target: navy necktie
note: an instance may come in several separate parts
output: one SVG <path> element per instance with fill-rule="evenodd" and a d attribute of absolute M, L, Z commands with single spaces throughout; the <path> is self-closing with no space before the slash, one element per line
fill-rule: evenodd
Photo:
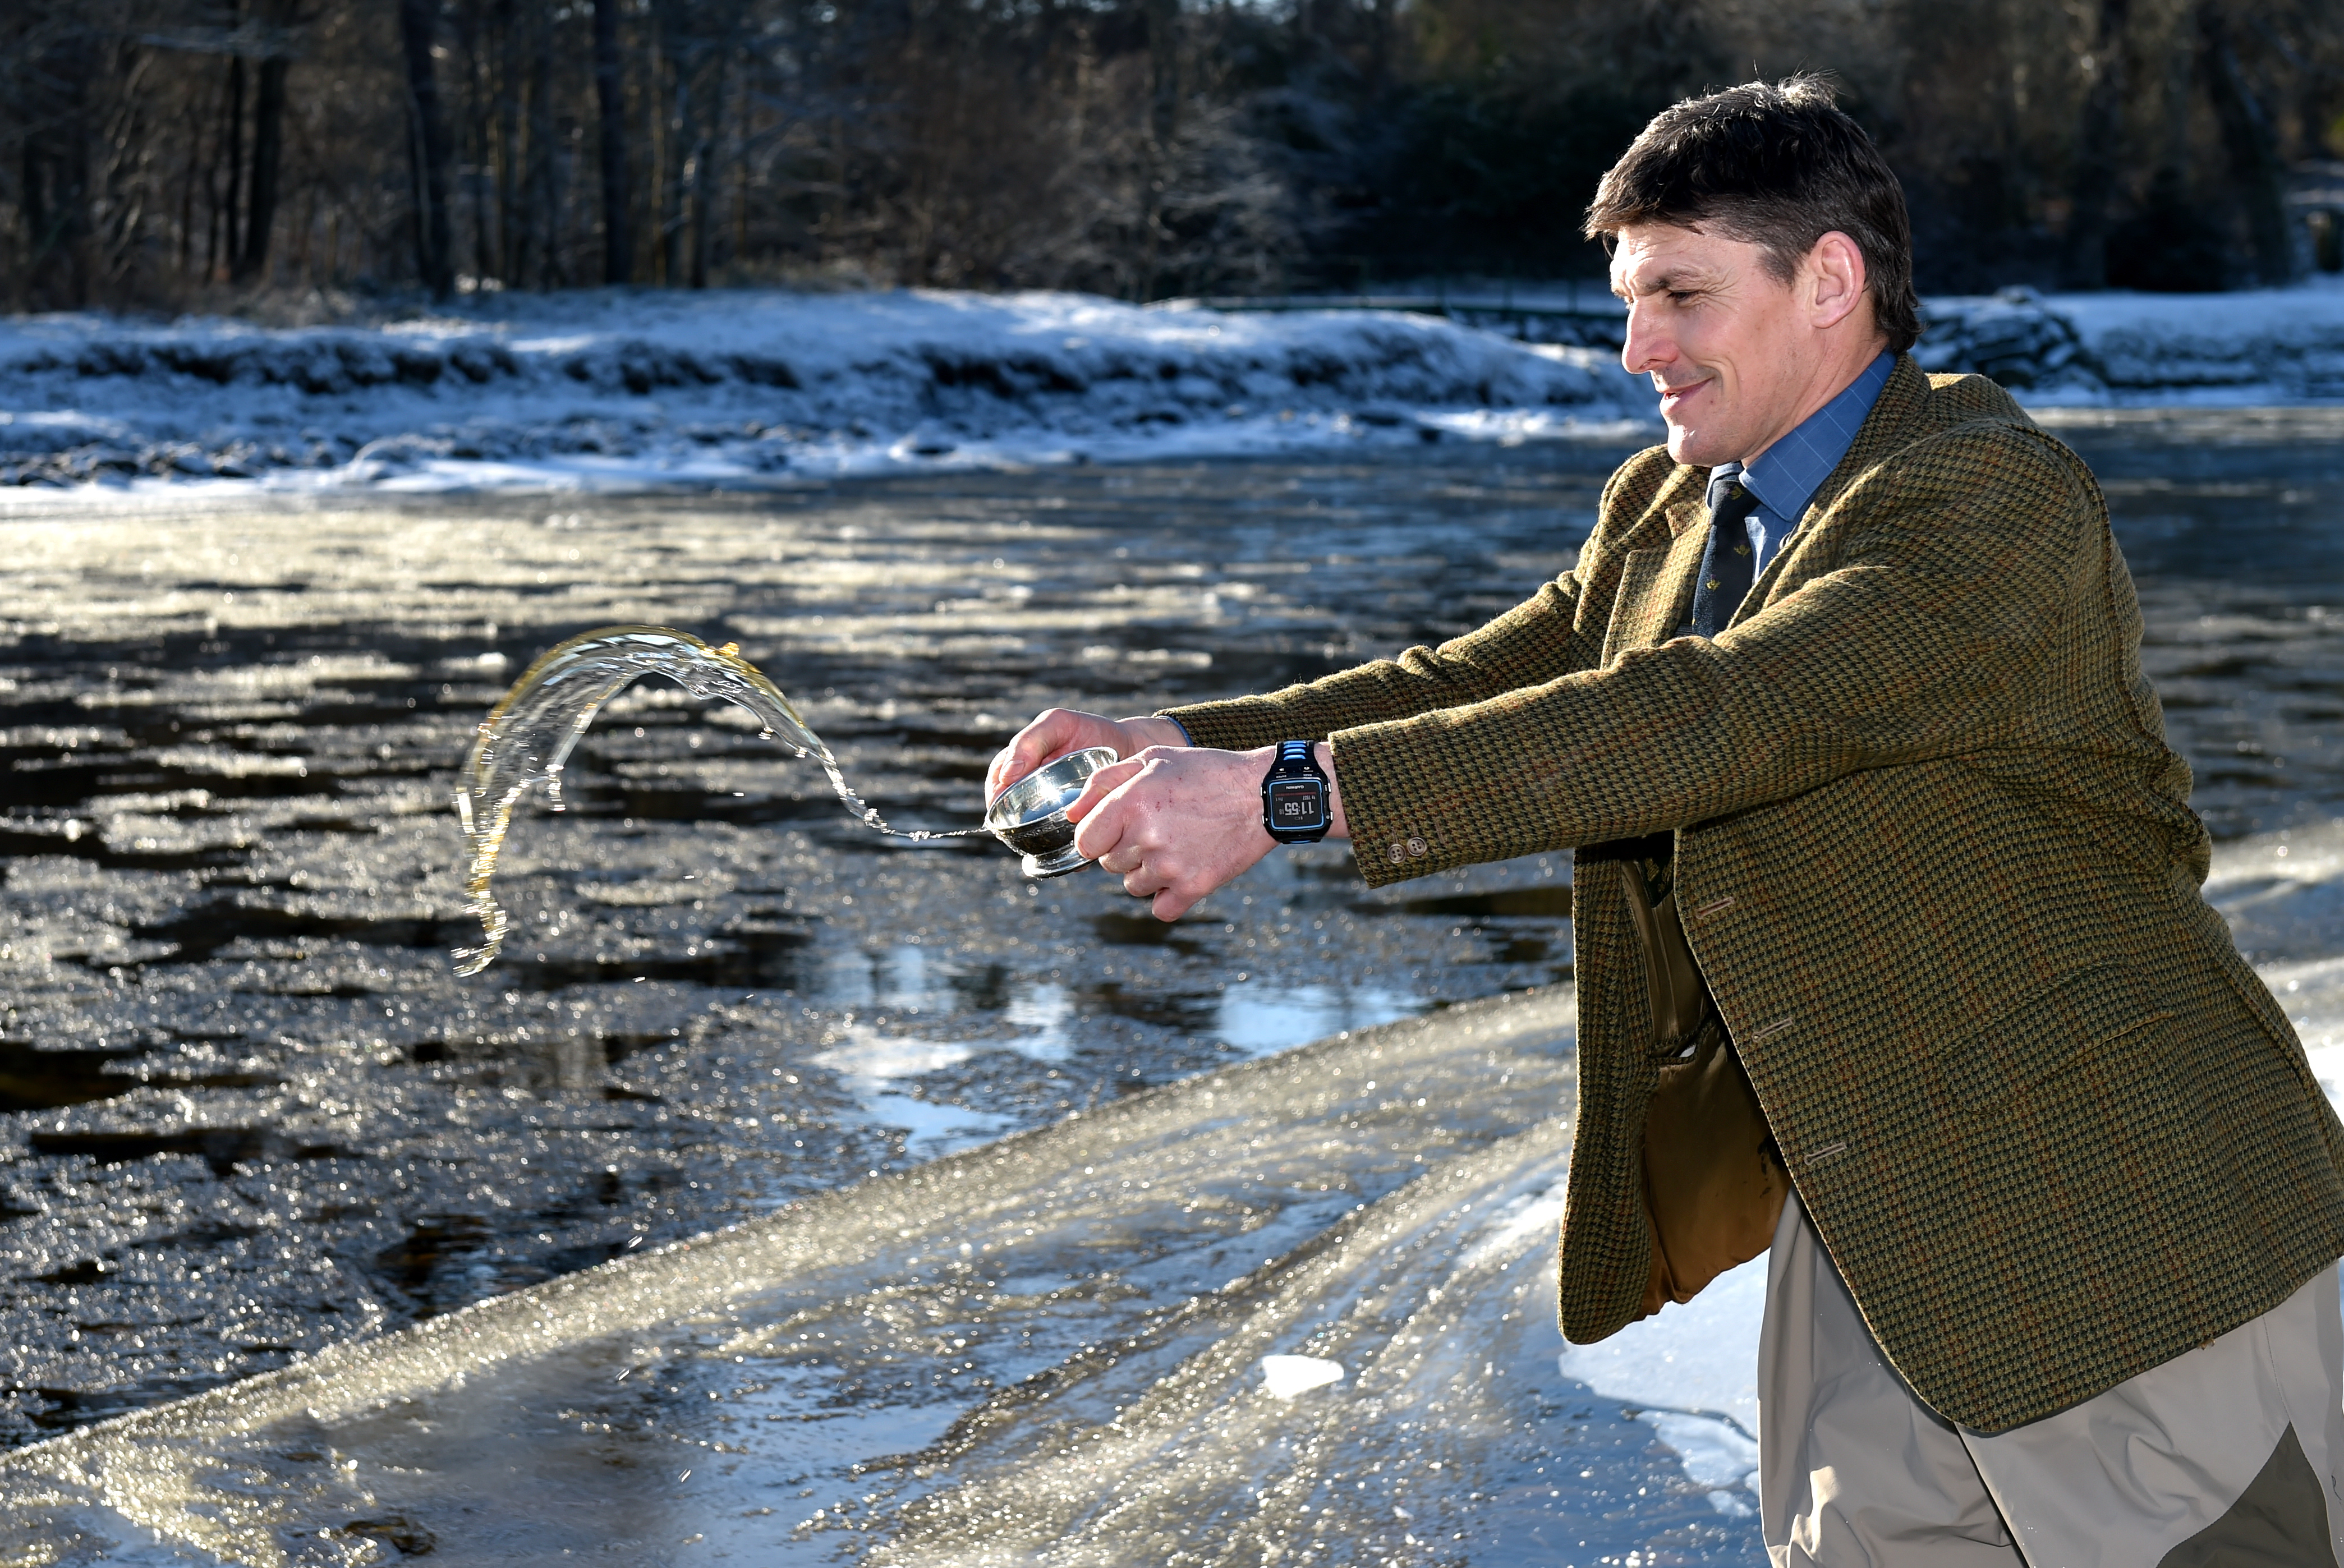
<path fill-rule="evenodd" d="M 1719 464 L 1710 478 L 1706 500 L 1713 522 L 1693 599 L 1690 628 L 1700 636 L 1713 638 L 1726 627 L 1749 591 L 1754 577 L 1754 554 L 1744 523 L 1759 505 L 1758 498 L 1741 482 L 1741 464 Z"/>

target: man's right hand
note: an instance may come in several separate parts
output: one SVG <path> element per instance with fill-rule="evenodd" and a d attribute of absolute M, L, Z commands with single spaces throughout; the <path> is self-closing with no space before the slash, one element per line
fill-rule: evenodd
<path fill-rule="evenodd" d="M 1179 726 L 1168 719 L 1141 714 L 1118 720 L 1084 712 L 1055 708 L 1046 711 L 1030 723 L 993 759 L 986 776 L 985 797 L 988 802 L 1011 784 L 1057 756 L 1095 746 L 1112 747 L 1119 758 L 1128 758 L 1151 745 L 1186 747 L 1189 742 Z"/>

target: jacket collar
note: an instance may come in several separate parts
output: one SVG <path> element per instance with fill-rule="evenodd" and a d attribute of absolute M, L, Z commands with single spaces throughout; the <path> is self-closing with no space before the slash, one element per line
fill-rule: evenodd
<path fill-rule="evenodd" d="M 1860 477 L 1915 440 L 1916 427 L 1926 418 L 1933 389 L 1926 375 L 1915 365 L 1909 355 L 1900 354 L 1875 402 L 1838 465 L 1815 491 L 1793 535 L 1759 576 L 1729 624 L 1738 624 L 1764 609 L 1790 564 L 1816 541 L 1811 522 L 1833 507 Z"/>
<path fill-rule="evenodd" d="M 1873 407 L 1839 463 L 1814 491 L 1800 521 L 1800 527 L 1829 510 L 1857 479 L 1912 440 L 1911 428 L 1925 418 L 1933 389 L 1926 375 L 1918 369 L 1909 354 L 1900 353 Z"/>

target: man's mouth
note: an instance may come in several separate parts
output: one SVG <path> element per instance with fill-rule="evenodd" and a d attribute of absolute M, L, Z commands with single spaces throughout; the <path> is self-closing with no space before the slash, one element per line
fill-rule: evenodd
<path fill-rule="evenodd" d="M 1710 378 L 1703 377 L 1692 381 L 1675 385 L 1655 383 L 1655 388 L 1665 409 L 1682 402 L 1692 394 L 1709 384 Z"/>

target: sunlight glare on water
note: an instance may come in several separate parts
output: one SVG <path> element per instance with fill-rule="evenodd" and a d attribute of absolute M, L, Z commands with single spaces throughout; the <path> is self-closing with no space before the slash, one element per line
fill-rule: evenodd
<path fill-rule="evenodd" d="M 1314 1563 L 1561 1562 L 1620 1498 L 1652 1485 L 1651 1430 L 1587 1400 L 1553 1363 L 1551 1230 L 1569 1138 L 1571 1004 L 1567 991 L 1477 1004 L 1223 1070 L 651 1255 L 631 1259 L 21 1454 L 0 1473 L 6 1548 L 71 1539 L 128 1548 L 120 1519 L 236 1562 L 342 1562 L 359 1526 L 427 1533 L 440 1562 L 552 1562 L 570 1551 L 669 1562 L 692 1534 L 767 1563 L 828 1562 L 855 1544 L 898 1563 L 1250 1563 L 1280 1540 Z M 1643 1497 L 1639 1539 L 1674 1528 L 1691 1550 L 1723 1544 L 1727 1519 L 1681 1482 L 1675 1498 Z M 1264 1367 L 1286 1356 L 1340 1364 L 1344 1381 L 1312 1389 L 1266 1387 Z M 972 1404 L 954 1394 L 961 1369 L 982 1367 Z"/>
<path fill-rule="evenodd" d="M 14 1369 L 0 1472 L 0 1563 L 1014 1563 L 1746 1564 L 1761 1557 L 1750 1478 L 1761 1261 L 1597 1347 L 1563 1347 L 1553 1329 L 1552 1240 L 1571 1128 L 1569 860 L 1545 855 L 1368 892 L 1336 845 L 1285 852 L 1167 926 L 1095 875 L 1036 885 L 987 844 L 912 845 L 856 827 L 735 708 L 655 682 L 612 694 L 561 777 L 569 810 L 506 851 L 497 889 L 514 915 L 501 964 L 467 982 L 441 956 L 469 923 L 445 803 L 453 764 L 511 667 L 588 627 L 668 622 L 743 638 L 865 778 L 933 820 L 974 821 L 985 760 L 1023 717 L 1074 690 L 1125 711 L 1279 684 L 1462 630 L 1569 562 L 1601 478 L 1533 454 L 1435 455 L 1369 466 L 1228 465 L 896 482 L 792 497 L 595 501 L 589 513 L 501 521 L 494 551 L 473 554 L 488 504 L 17 522 L 19 617 L 0 676 L 15 706 L 0 967 L 12 985 L 0 1071 L 16 1148 L 0 1199 Z M 2114 435 L 2096 451 L 2148 623 L 2144 657 L 2218 841 L 2209 895 L 2296 1023 L 2331 1095 L 2344 1074 L 2340 549 L 2307 471 L 2344 450 Z M 1344 1370 L 1339 1381 L 1272 1391 L 1283 1358 Z"/>

